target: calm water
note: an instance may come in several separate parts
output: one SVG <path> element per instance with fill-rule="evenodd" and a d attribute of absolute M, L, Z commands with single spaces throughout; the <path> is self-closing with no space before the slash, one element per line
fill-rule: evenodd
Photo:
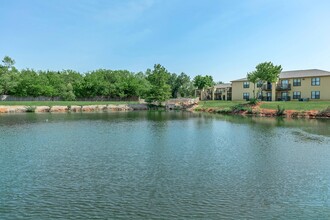
<path fill-rule="evenodd" d="M 128 112 L 130 113 L 66 114 L 30 114 L 0 115 L 0 219 L 187 219 L 330 219 L 330 120 L 284 120 L 203 115 L 177 112 Z"/>

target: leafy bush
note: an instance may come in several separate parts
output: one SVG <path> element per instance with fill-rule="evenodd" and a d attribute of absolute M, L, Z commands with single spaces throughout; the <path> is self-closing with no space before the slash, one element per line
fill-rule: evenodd
<path fill-rule="evenodd" d="M 277 116 L 281 116 L 284 115 L 285 108 L 283 107 L 279 107 L 281 106 L 277 105 L 277 109 L 276 114 Z"/>
<path fill-rule="evenodd" d="M 330 115 L 330 107 L 329 107 L 326 109 L 322 110 L 318 112 L 317 116 L 322 117 L 329 117 Z"/>
<path fill-rule="evenodd" d="M 253 105 L 255 105 L 259 103 L 259 100 L 255 98 L 251 98 L 251 100 L 250 98 L 248 104 Z"/>
<path fill-rule="evenodd" d="M 27 106 L 26 108 L 26 112 L 35 112 L 36 108 L 35 106 Z"/>
<path fill-rule="evenodd" d="M 253 109 L 250 107 L 247 108 L 247 113 L 249 114 L 253 114 Z"/>
<path fill-rule="evenodd" d="M 247 111 L 247 107 L 245 105 L 241 104 L 238 104 L 231 107 L 232 112 L 236 113 L 242 111 Z"/>

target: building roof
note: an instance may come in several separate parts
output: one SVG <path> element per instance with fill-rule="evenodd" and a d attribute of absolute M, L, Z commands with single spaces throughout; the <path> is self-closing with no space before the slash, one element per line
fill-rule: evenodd
<path fill-rule="evenodd" d="M 247 81 L 247 78 L 242 78 L 240 79 L 230 81 L 233 82 L 238 82 L 243 81 Z"/>
<path fill-rule="evenodd" d="M 221 84 L 218 84 L 213 87 L 217 89 L 220 88 L 218 89 L 222 88 L 225 88 L 232 87 L 231 83 L 225 83 Z"/>
<path fill-rule="evenodd" d="M 323 76 L 330 76 L 330 72 L 322 70 L 316 69 L 310 69 L 308 70 L 301 70 L 289 71 L 285 71 L 281 72 L 279 78 L 301 78 L 306 77 Z"/>
<path fill-rule="evenodd" d="M 281 72 L 279 76 L 280 79 L 293 78 L 313 77 L 318 76 L 330 76 L 330 72 L 328 71 L 321 70 L 317 69 L 310 69 L 306 70 L 302 70 L 286 71 Z M 233 80 L 230 82 L 237 82 L 244 81 L 248 81 L 247 78 L 243 78 L 241 79 Z"/>

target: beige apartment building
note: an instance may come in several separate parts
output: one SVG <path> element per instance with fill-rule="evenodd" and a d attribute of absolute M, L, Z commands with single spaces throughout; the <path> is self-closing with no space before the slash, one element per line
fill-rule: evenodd
<path fill-rule="evenodd" d="M 232 100 L 232 87 L 231 83 L 225 83 L 221 84 L 218 84 L 208 88 L 201 90 L 195 90 L 195 95 L 197 98 L 198 96 L 200 100 Z"/>
<path fill-rule="evenodd" d="M 330 72 L 316 69 L 310 69 L 312 70 L 307 70 L 287 71 L 281 72 L 278 81 L 275 83 L 258 83 L 254 86 L 253 82 L 249 82 L 246 78 L 230 81 L 232 82 L 232 100 L 247 100 L 253 98 L 254 90 L 257 98 L 266 101 L 290 101 L 313 100 L 330 100 Z"/>

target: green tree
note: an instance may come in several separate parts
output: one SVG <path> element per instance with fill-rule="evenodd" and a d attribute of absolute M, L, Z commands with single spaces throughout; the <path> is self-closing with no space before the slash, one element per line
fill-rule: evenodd
<path fill-rule="evenodd" d="M 10 56 L 5 56 L 2 61 L 2 62 L 5 68 L 6 66 L 8 69 L 12 68 L 15 64 L 15 60 L 9 57 Z"/>
<path fill-rule="evenodd" d="M 66 101 L 74 101 L 76 98 L 75 94 L 73 92 L 73 87 L 71 83 L 68 83 L 63 89 L 63 91 L 61 95 L 61 98 Z"/>
<path fill-rule="evenodd" d="M 19 74 L 18 70 L 14 67 L 15 61 L 8 56 L 5 56 L 2 61 L 2 65 L 0 65 L 0 94 L 5 95 L 13 94 L 15 92 L 15 88 L 17 87 L 19 79 Z"/>
<path fill-rule="evenodd" d="M 204 76 L 198 75 L 196 77 L 195 75 L 194 82 L 194 86 L 198 88 L 199 89 L 203 89 L 207 87 L 213 86 L 214 85 L 213 78 L 212 76 L 207 76 L 209 75 Z"/>
<path fill-rule="evenodd" d="M 171 97 L 171 88 L 169 84 L 168 83 L 170 77 L 170 73 L 164 67 L 159 64 L 155 64 L 153 70 L 148 69 L 146 72 L 147 78 L 151 85 L 148 95 L 146 100 L 149 102 L 156 101 L 160 102 L 159 103 L 160 106 L 162 102 L 163 102 Z"/>
<path fill-rule="evenodd" d="M 247 76 L 248 80 L 254 83 L 254 85 L 258 82 L 268 82 L 273 83 L 277 81 L 282 70 L 282 69 L 281 65 L 275 65 L 271 62 L 264 62 L 257 65 L 255 70 L 247 74 Z M 255 92 L 254 93 L 254 98 L 255 96 Z M 255 86 L 254 89 L 255 90 Z"/>

